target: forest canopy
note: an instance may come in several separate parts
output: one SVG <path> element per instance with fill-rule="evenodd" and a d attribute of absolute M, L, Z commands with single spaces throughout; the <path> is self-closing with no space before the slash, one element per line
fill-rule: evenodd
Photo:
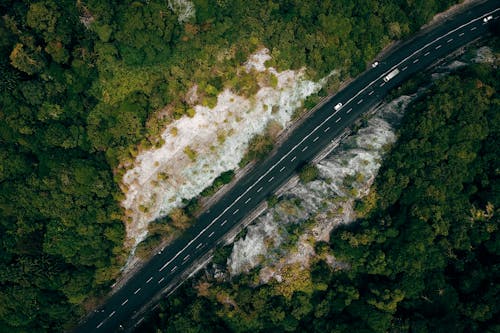
<path fill-rule="evenodd" d="M 500 231 L 498 221 L 500 202 L 500 149 L 498 145 L 500 138 L 500 78 L 496 67 L 481 65 L 474 65 L 440 80 L 408 107 L 398 134 L 399 138 L 385 160 L 368 196 L 357 204 L 357 212 L 361 217 L 352 224 L 339 227 L 332 232 L 329 243 L 316 243 L 316 252 L 329 253 L 344 264 L 341 269 L 333 269 L 320 255 L 309 270 L 291 267 L 295 281 L 256 285 L 258 271 L 221 283 L 201 278 L 181 288 L 178 292 L 162 302 L 159 310 L 140 328 L 141 332 L 458 332 L 497 332 L 500 328 L 497 318 L 500 314 L 499 297 Z"/>
<path fill-rule="evenodd" d="M 192 109 L 184 97 L 188 89 L 195 83 L 203 88 L 201 104 L 213 105 L 218 92 L 227 87 L 243 94 L 253 91 L 252 84 L 239 77 L 237 69 L 258 47 L 269 47 L 273 58 L 269 64 L 281 70 L 307 67 L 310 76 L 316 79 L 335 69 L 341 70 L 342 78 L 359 73 L 381 48 L 392 40 L 408 36 L 435 14 L 456 2 L 431 0 L 415 2 L 401 1 L 304 1 L 294 0 L 252 1 L 226 0 L 211 2 L 203 0 L 194 1 L 195 16 L 181 20 L 164 0 L 106 2 L 101 0 L 73 1 L 64 0 L 8 1 L 0 3 L 0 187 L 0 329 L 9 332 L 42 331 L 62 331 L 73 324 L 68 318 L 76 320 L 106 292 L 125 260 L 123 212 L 118 203 L 123 196 L 117 184 L 138 150 L 161 144 L 159 134 L 166 123 L 190 113 Z"/>

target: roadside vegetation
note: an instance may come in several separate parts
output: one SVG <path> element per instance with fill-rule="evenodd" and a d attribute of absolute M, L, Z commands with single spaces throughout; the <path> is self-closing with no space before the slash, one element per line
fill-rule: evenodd
<path fill-rule="evenodd" d="M 261 332 L 307 331 L 312 332 L 386 332 L 390 331 L 413 332 L 494 332 L 500 329 L 496 320 L 500 313 L 497 263 L 500 257 L 498 216 L 500 212 L 499 151 L 500 128 L 499 97 L 500 80 L 497 68 L 491 65 L 478 64 L 467 67 L 432 84 L 429 90 L 409 106 L 399 131 L 399 139 L 385 159 L 369 195 L 357 205 L 361 217 L 354 224 L 339 227 L 332 232 L 330 243 L 319 243 L 316 247 L 320 255 L 309 272 L 290 265 L 289 272 L 293 279 L 262 285 L 256 285 L 256 271 L 222 283 L 200 279 L 182 287 L 178 292 L 162 302 L 160 309 L 141 329 L 146 332 L 204 331 Z M 345 264 L 343 269 L 334 270 L 324 259 L 328 253 Z"/>
<path fill-rule="evenodd" d="M 106 293 L 125 261 L 123 212 L 117 203 L 124 198 L 117 184 L 140 150 L 163 144 L 159 135 L 167 123 L 182 116 L 193 117 L 192 104 L 215 105 L 218 92 L 227 87 L 248 96 L 255 92 L 255 78 L 238 70 L 251 53 L 263 45 L 271 50 L 273 59 L 269 64 L 281 70 L 307 67 L 311 78 L 321 78 L 334 69 L 342 69 L 342 77 L 358 74 L 381 48 L 394 39 L 406 37 L 440 11 L 457 2 L 428 0 L 417 3 L 393 0 L 382 3 L 362 1 L 194 1 L 195 12 L 183 12 L 168 6 L 169 0 L 131 1 L 115 3 L 100 1 L 39 0 L 41 1 L 3 1 L 0 5 L 0 70 L 0 209 L 0 329 L 9 332 L 56 332 L 64 330 Z M 170 217 L 173 226 L 182 230 L 187 222 L 181 213 L 177 221 Z M 187 91 L 198 84 L 198 98 L 190 101 Z M 192 160 L 197 158 L 195 150 L 185 151 Z M 159 223 L 156 229 L 168 228 Z"/>

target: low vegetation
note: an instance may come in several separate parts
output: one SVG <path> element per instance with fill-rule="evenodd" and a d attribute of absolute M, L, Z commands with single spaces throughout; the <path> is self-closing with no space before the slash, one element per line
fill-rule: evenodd
<path fill-rule="evenodd" d="M 286 281 L 257 286 L 254 281 L 255 271 L 232 281 L 207 287 L 199 296 L 189 284 L 161 303 L 160 310 L 140 329 L 144 331 L 269 332 L 299 331 L 318 332 L 444 332 L 495 332 L 500 328 L 496 319 L 500 314 L 497 263 L 500 255 L 498 218 L 500 203 L 499 163 L 500 115 L 498 111 L 500 79 L 497 69 L 486 65 L 474 65 L 433 84 L 429 91 L 409 106 L 399 132 L 399 139 L 384 162 L 363 208 L 363 216 L 353 224 L 339 227 L 332 232 L 330 242 L 316 245 L 320 254 L 309 272 L 291 265 L 284 277 Z M 343 270 L 333 270 L 323 259 L 328 253 L 346 264 Z"/>
<path fill-rule="evenodd" d="M 194 0 L 195 17 L 172 10 L 165 0 L 123 2 L 51 0 L 29 1 L 1 1 L 0 40 L 0 157 L 0 327 L 7 332 L 60 332 L 72 325 L 69 318 L 76 319 L 95 303 L 93 299 L 106 293 L 125 260 L 123 212 L 118 203 L 123 197 L 116 184 L 141 150 L 161 145 L 164 125 L 183 116 L 194 117 L 192 103 L 214 106 L 219 92 L 227 86 L 248 95 L 255 91 L 255 78 L 246 76 L 238 70 L 251 53 L 263 45 L 271 50 L 273 59 L 268 64 L 282 70 L 308 67 L 310 77 L 317 79 L 337 68 L 342 69 L 342 77 L 359 73 L 381 48 L 391 40 L 407 36 L 431 18 L 433 14 L 456 2 L 427 0 L 422 3 L 392 0 L 383 3 L 364 1 L 253 1 L 225 0 L 213 2 Z M 189 101 L 187 93 L 196 83 L 199 87 L 199 100 Z M 192 151 L 187 152 L 191 159 L 197 158 Z"/>

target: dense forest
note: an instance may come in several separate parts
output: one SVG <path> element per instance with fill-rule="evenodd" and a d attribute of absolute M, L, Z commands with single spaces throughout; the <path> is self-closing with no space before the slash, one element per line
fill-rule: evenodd
<path fill-rule="evenodd" d="M 500 149 L 498 145 L 500 138 L 500 78 L 497 69 L 486 65 L 473 65 L 460 72 L 439 80 L 423 95 L 409 106 L 398 134 L 399 138 L 384 162 L 369 195 L 355 205 L 360 218 L 352 224 L 339 227 L 332 232 L 330 243 L 316 244 L 318 256 L 310 272 L 299 273 L 300 280 L 285 285 L 278 283 L 256 286 L 251 274 L 221 284 L 204 277 L 183 287 L 175 294 L 162 302 L 160 310 L 141 328 L 141 332 L 370 332 L 498 332 L 500 309 L 500 234 L 498 220 L 500 201 Z M 334 270 L 323 259 L 325 253 L 333 254 L 337 260 L 348 264 L 346 269 Z"/>
<path fill-rule="evenodd" d="M 255 92 L 255 78 L 238 70 L 250 53 L 263 46 L 268 47 L 273 57 L 269 64 L 281 70 L 307 66 L 310 78 L 320 78 L 333 69 L 342 70 L 342 78 L 359 73 L 381 48 L 392 40 L 408 36 L 435 14 L 457 1 L 426 0 L 417 2 L 396 0 L 316 1 L 283 0 L 279 1 L 194 0 L 195 16 L 180 15 L 179 1 L 151 0 L 138 1 L 66 0 L 14 1 L 2 0 L 0 4 L 0 265 L 0 332 L 55 331 L 69 327 L 106 292 L 125 261 L 123 212 L 118 202 L 124 197 L 117 184 L 139 150 L 161 144 L 158 134 L 166 123 L 192 112 L 191 106 L 184 97 L 188 89 L 195 83 L 200 87 L 200 104 L 215 105 L 217 93 L 226 87 L 246 96 Z"/>

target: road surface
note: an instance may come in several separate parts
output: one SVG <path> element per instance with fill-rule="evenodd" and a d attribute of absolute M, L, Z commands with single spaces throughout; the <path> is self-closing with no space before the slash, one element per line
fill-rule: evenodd
<path fill-rule="evenodd" d="M 487 33 L 489 25 L 498 23 L 500 12 L 496 1 L 487 1 L 466 11 L 430 30 L 420 34 L 392 51 L 382 59 L 378 59 L 379 65 L 366 71 L 307 118 L 269 158 L 258 165 L 246 175 L 206 213 L 202 214 L 194 226 L 181 238 L 155 256 L 119 290 L 108 299 L 104 306 L 94 311 L 74 331 L 78 333 L 132 331 L 143 319 L 140 309 L 158 294 L 178 283 L 186 270 L 193 261 L 202 256 L 215 247 L 219 241 L 253 209 L 295 173 L 298 167 L 310 161 L 322 148 L 333 140 L 365 112 L 378 103 L 391 89 L 467 43 Z M 396 76 L 387 82 L 383 80 L 384 76 L 396 68 L 400 70 Z M 484 23 L 483 18 L 490 15 L 494 16 L 488 23 Z M 333 107 L 342 102 L 342 107 L 337 110 Z"/>

